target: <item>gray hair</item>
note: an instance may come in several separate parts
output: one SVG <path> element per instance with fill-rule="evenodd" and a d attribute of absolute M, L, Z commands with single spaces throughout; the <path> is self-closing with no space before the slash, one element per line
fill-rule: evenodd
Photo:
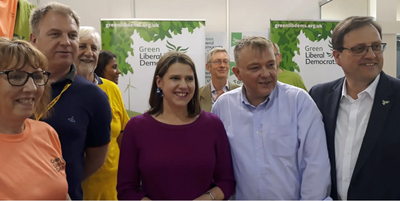
<path fill-rule="evenodd" d="M 278 49 L 277 50 L 277 53 L 280 54 L 280 50 L 279 46 L 275 43 L 273 43 L 274 48 Z"/>
<path fill-rule="evenodd" d="M 264 52 L 267 49 L 273 47 L 273 43 L 270 40 L 260 36 L 249 36 L 242 38 L 235 47 L 234 50 L 234 54 L 235 62 L 238 63 L 240 54 L 243 48 L 250 47 L 252 50 L 260 52 Z"/>
<path fill-rule="evenodd" d="M 82 26 L 81 28 L 80 26 L 79 36 L 79 40 L 86 40 L 92 38 L 92 37 L 95 38 L 96 44 L 99 51 L 101 50 L 101 38 L 98 32 L 96 31 L 94 27 L 88 26 Z"/>
<path fill-rule="evenodd" d="M 229 55 L 226 49 L 218 47 L 215 47 L 217 48 L 212 48 L 214 49 L 210 50 L 207 56 L 207 63 L 210 63 L 213 55 L 216 53 L 221 52 L 225 52 L 228 56 L 229 59 Z"/>
<path fill-rule="evenodd" d="M 72 10 L 69 6 L 55 2 L 51 2 L 46 5 L 40 6 L 36 8 L 32 11 L 30 15 L 29 22 L 32 33 L 37 34 L 39 33 L 39 25 L 40 21 L 44 18 L 48 11 L 52 10 L 59 13 L 64 14 L 70 17 L 75 21 L 78 28 L 80 24 L 79 17 L 76 12 Z"/>

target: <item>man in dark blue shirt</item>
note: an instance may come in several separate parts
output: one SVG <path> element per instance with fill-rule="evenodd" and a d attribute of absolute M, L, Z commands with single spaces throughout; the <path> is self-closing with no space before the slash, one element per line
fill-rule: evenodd
<path fill-rule="evenodd" d="M 78 51 L 79 16 L 67 6 L 57 3 L 50 3 L 34 10 L 30 18 L 30 24 L 32 32 L 30 37 L 31 43 L 35 45 L 48 59 L 51 76 L 49 80 L 51 84 L 53 101 L 49 105 L 51 108 L 51 117 L 42 120 L 50 124 L 58 133 L 62 148 L 63 156 L 66 162 L 66 171 L 70 197 L 74 200 L 81 200 L 83 197 L 81 186 L 81 182 L 97 171 L 103 164 L 107 153 L 110 136 L 111 111 L 107 95 L 98 87 L 79 75 L 76 75 L 76 69 L 73 62 Z"/>

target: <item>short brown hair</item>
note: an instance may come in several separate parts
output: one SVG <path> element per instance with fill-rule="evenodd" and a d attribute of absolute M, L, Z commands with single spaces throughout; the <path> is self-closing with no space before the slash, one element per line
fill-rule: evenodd
<path fill-rule="evenodd" d="M 190 117 L 194 117 L 200 114 L 201 110 L 199 100 L 199 92 L 198 79 L 194 63 L 191 58 L 187 55 L 183 53 L 175 51 L 171 51 L 164 54 L 159 61 L 156 67 L 155 72 L 153 77 L 153 81 L 150 94 L 149 102 L 150 108 L 147 112 L 152 115 L 156 115 L 157 116 L 163 113 L 163 97 L 156 94 L 157 88 L 157 75 L 161 78 L 166 74 L 170 66 L 176 63 L 180 63 L 189 65 L 194 73 L 195 85 L 195 90 L 194 95 L 190 101 L 187 106 L 188 116 Z"/>
<path fill-rule="evenodd" d="M 219 47 L 215 47 L 217 48 L 212 48 L 214 49 L 210 50 L 207 56 L 207 63 L 210 63 L 213 55 L 216 53 L 221 52 L 225 52 L 228 56 L 229 59 L 229 55 L 226 49 Z"/>
<path fill-rule="evenodd" d="M 337 24 L 333 31 L 332 36 L 332 45 L 333 49 L 340 51 L 344 50 L 343 49 L 344 39 L 345 35 L 354 30 L 370 25 L 374 26 L 377 30 L 378 31 L 381 38 L 382 40 L 382 29 L 380 25 L 377 22 L 373 21 L 373 18 L 368 16 L 352 16 L 343 20 Z"/>
<path fill-rule="evenodd" d="M 235 62 L 238 63 L 239 59 L 240 53 L 244 48 L 249 47 L 253 50 L 260 52 L 264 52 L 267 49 L 273 47 L 273 43 L 269 40 L 263 37 L 259 36 L 249 36 L 242 38 L 235 47 L 234 50 L 234 54 Z"/>
<path fill-rule="evenodd" d="M 76 12 L 72 10 L 69 6 L 55 2 L 51 2 L 46 5 L 40 6 L 36 8 L 32 11 L 30 15 L 29 22 L 31 30 L 31 32 L 35 34 L 39 33 L 39 28 L 40 21 L 44 18 L 48 11 L 52 10 L 58 13 L 64 14 L 72 18 L 76 23 L 78 27 L 78 29 L 80 24 L 79 17 Z"/>
<path fill-rule="evenodd" d="M 41 52 L 28 42 L 21 40 L 16 40 L 12 41 L 7 38 L 0 38 L 0 71 L 9 70 L 16 70 L 24 68 L 27 64 L 36 69 L 40 67 L 43 71 L 48 69 L 48 62 L 46 56 L 41 53 Z M 51 97 L 51 87 L 48 82 L 45 86 L 44 92 L 39 102 L 35 109 L 34 116 L 36 119 L 40 114 L 44 115 L 41 117 L 45 118 L 49 116 L 49 114 L 47 110 L 47 106 L 50 101 Z"/>

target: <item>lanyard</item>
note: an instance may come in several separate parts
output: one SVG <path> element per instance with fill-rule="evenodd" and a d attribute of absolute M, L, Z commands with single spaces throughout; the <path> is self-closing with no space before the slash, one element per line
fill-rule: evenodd
<path fill-rule="evenodd" d="M 67 83 L 64 87 L 60 94 L 51 101 L 47 106 L 46 112 L 50 110 L 57 102 L 60 98 L 63 93 L 68 89 L 71 84 L 72 83 Z M 43 113 L 37 117 L 36 120 L 40 120 L 40 119 L 43 115 Z"/>

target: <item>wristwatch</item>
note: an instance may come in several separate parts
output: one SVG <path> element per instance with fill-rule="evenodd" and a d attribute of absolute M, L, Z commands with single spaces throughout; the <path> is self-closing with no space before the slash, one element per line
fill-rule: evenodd
<path fill-rule="evenodd" d="M 203 194 L 207 194 L 210 195 L 211 199 L 211 200 L 215 200 L 215 196 L 210 192 L 209 191 Z"/>

